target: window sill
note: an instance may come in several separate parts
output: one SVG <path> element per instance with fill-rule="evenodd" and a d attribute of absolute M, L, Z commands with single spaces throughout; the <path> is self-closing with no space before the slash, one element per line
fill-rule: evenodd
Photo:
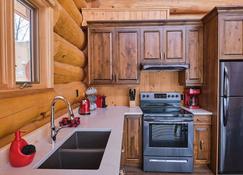
<path fill-rule="evenodd" d="M 54 91 L 54 89 L 52 88 L 48 88 L 34 89 L 30 89 L 26 88 L 28 89 L 20 89 L 4 90 L 0 90 L 0 99 L 4 98 L 19 97 L 19 96 L 32 95 L 34 94 L 47 92 Z"/>

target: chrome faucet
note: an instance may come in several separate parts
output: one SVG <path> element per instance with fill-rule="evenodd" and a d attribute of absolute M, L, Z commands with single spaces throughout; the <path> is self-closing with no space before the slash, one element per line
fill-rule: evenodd
<path fill-rule="evenodd" d="M 51 124 L 51 139 L 54 141 L 56 141 L 56 137 L 58 133 L 59 130 L 63 128 L 64 127 L 58 127 L 58 128 L 56 127 L 54 122 L 55 118 L 55 105 L 58 100 L 59 100 L 63 101 L 66 105 L 67 106 L 68 114 L 70 118 L 70 120 L 73 120 L 74 119 L 74 115 L 70 104 L 68 100 L 65 98 L 61 96 L 57 96 L 52 100 L 51 107 L 51 122 L 50 120 Z"/>

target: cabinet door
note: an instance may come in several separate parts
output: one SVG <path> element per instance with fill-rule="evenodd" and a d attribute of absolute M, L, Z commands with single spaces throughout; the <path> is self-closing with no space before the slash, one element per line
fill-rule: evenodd
<path fill-rule="evenodd" d="M 89 32 L 89 83 L 92 84 L 109 84 L 113 82 L 113 65 L 112 67 L 113 54 L 112 52 L 114 48 L 112 43 L 113 37 L 113 33 L 111 29 L 90 29 Z"/>
<path fill-rule="evenodd" d="M 162 32 L 161 28 L 157 27 L 150 27 L 148 28 L 143 28 L 141 32 L 141 54 L 142 58 L 141 62 L 146 64 L 161 63 L 163 58 L 162 44 Z"/>
<path fill-rule="evenodd" d="M 209 164 L 210 162 L 210 136 L 211 138 L 210 133 L 210 125 L 202 124 L 195 124 L 194 129 L 194 156 L 195 164 L 199 165 L 200 164 Z"/>
<path fill-rule="evenodd" d="M 203 31 L 202 27 L 188 27 L 186 31 L 186 57 L 188 60 L 188 62 L 190 65 L 189 69 L 186 70 L 186 81 L 185 81 L 187 86 L 198 86 L 202 85 L 203 81 Z"/>
<path fill-rule="evenodd" d="M 116 83 L 122 83 L 126 84 L 133 83 L 139 83 L 139 78 L 140 72 L 139 68 L 140 60 L 140 35 L 139 30 L 135 29 L 123 28 L 125 29 L 117 29 L 116 32 L 116 42 L 115 47 L 116 45 L 115 53 L 116 51 L 116 56 L 114 62 L 116 66 L 115 73 L 115 79 Z"/>
<path fill-rule="evenodd" d="M 240 16 L 221 16 L 220 20 L 219 21 L 219 31 L 220 55 L 220 59 L 243 59 L 243 17 L 242 15 Z"/>
<path fill-rule="evenodd" d="M 164 44 L 164 63 L 169 63 L 167 64 L 173 63 L 177 63 L 179 64 L 184 63 L 186 62 L 185 57 L 185 27 L 183 26 L 173 26 L 169 27 L 164 27 L 164 40 L 163 38 Z"/>
<path fill-rule="evenodd" d="M 142 135 L 141 116 L 126 116 L 125 119 L 125 128 L 124 126 L 125 132 L 124 130 L 125 134 L 124 139 L 125 139 L 124 143 L 125 143 L 125 165 L 136 166 L 141 166 L 142 152 Z"/>

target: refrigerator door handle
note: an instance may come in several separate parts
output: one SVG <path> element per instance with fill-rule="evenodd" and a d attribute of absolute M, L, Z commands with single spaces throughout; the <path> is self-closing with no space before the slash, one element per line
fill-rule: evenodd
<path fill-rule="evenodd" d="M 229 75 L 227 67 L 225 65 L 224 70 L 224 90 L 223 94 L 224 92 L 223 96 L 227 96 L 228 98 L 229 94 Z"/>
<path fill-rule="evenodd" d="M 229 98 L 228 97 L 224 97 L 223 100 L 223 123 L 226 128 L 228 117 L 229 111 L 228 107 L 229 109 Z"/>

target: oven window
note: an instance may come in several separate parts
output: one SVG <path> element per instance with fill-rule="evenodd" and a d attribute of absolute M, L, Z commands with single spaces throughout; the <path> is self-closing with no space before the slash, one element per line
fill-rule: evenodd
<path fill-rule="evenodd" d="M 188 124 L 150 124 L 149 127 L 149 146 L 152 147 L 188 147 Z"/>

